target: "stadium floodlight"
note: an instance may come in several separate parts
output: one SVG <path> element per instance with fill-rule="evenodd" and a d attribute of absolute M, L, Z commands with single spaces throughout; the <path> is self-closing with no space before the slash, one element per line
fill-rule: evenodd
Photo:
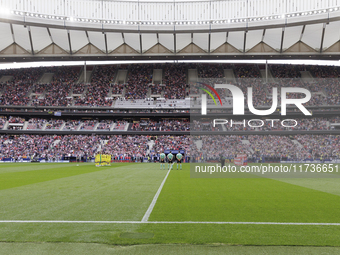
<path fill-rule="evenodd" d="M 69 19 L 72 23 L 73 22 L 75 21 L 74 17 L 70 17 Z"/>

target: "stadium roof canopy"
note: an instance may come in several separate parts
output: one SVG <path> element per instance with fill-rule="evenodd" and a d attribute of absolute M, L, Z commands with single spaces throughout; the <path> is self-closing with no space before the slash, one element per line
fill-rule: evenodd
<path fill-rule="evenodd" d="M 123 60 L 156 59 L 160 60 L 211 59 L 299 59 L 303 58 L 314 59 L 338 59 L 340 52 L 340 0 L 232 0 L 206 1 L 141 1 L 79 0 L 0 0 L 0 62 L 17 61 L 80 60 Z"/>

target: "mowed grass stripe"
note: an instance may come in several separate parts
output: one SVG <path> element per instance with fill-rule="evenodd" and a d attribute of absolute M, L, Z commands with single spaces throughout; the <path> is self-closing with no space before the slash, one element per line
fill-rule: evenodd
<path fill-rule="evenodd" d="M 338 212 L 340 211 L 340 197 L 335 195 L 274 180 L 265 178 L 244 178 L 240 179 L 234 178 L 213 179 L 195 178 L 190 178 L 189 166 L 186 164 L 183 171 L 177 170 L 171 171 L 150 217 L 149 221 L 214 221 L 239 222 L 339 222 Z"/>
<path fill-rule="evenodd" d="M 92 164 L 81 165 L 81 163 L 79 167 L 73 164 L 68 164 L 66 165 L 60 164 L 58 168 L 51 168 L 35 170 L 26 171 L 18 172 L 19 171 L 2 173 L 0 175 L 1 182 L 0 183 L 0 190 L 23 186 L 26 185 L 58 179 L 73 176 L 94 172 L 105 170 L 107 168 L 101 167 L 102 168 L 96 167 Z M 111 167 L 117 167 L 122 166 L 122 164 L 116 164 Z M 27 166 L 26 164 L 21 166 L 23 169 Z"/>
<path fill-rule="evenodd" d="M 29 171 L 36 170 L 43 170 L 48 169 L 59 168 L 72 165 L 75 166 L 75 163 L 2 163 L 4 164 L 0 164 L 0 174 L 5 173 L 9 173 Z M 93 163 L 83 163 L 81 164 L 87 165 L 92 164 L 93 166 Z"/>
<path fill-rule="evenodd" d="M 85 174 L 81 174 L 18 187 L 10 189 L 0 190 L 0 220 L 52 220 L 95 221 L 102 220 L 106 221 L 125 220 L 141 220 L 167 171 L 160 171 L 158 164 L 124 164 L 120 167 L 113 168 L 107 167 L 101 167 L 102 171 L 89 172 Z M 97 169 L 93 164 L 92 168 Z M 77 168 L 82 168 L 82 164 Z"/>

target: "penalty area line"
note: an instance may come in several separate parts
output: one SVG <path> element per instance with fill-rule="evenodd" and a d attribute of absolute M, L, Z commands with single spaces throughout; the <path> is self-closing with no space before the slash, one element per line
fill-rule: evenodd
<path fill-rule="evenodd" d="M 311 223 L 305 222 L 307 223 L 299 222 L 217 222 L 201 221 L 203 222 L 197 221 L 79 221 L 57 220 L 0 220 L 0 224 L 3 223 L 46 223 L 79 224 L 202 224 L 225 225 L 287 225 L 310 226 L 340 226 L 340 223 Z"/>
<path fill-rule="evenodd" d="M 148 220 L 153 209 L 156 203 L 160 193 L 170 172 L 174 163 L 172 163 L 165 177 L 162 182 L 153 199 L 142 219 L 141 222 L 148 222 Z"/>

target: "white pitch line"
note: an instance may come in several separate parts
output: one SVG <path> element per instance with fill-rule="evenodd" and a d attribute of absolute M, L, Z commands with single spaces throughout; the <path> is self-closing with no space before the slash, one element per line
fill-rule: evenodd
<path fill-rule="evenodd" d="M 161 191 L 168 176 L 171 170 L 174 163 L 172 163 L 165 177 L 162 182 L 153 199 L 142 219 L 142 222 L 147 222 L 154 207 Z"/>
<path fill-rule="evenodd" d="M 84 224 L 203 224 L 226 225 L 288 225 L 311 226 L 340 226 L 340 223 L 319 223 L 287 222 L 217 222 L 201 221 L 203 222 L 197 221 L 78 221 L 56 220 L 0 220 L 0 223 L 49 223 Z"/>

